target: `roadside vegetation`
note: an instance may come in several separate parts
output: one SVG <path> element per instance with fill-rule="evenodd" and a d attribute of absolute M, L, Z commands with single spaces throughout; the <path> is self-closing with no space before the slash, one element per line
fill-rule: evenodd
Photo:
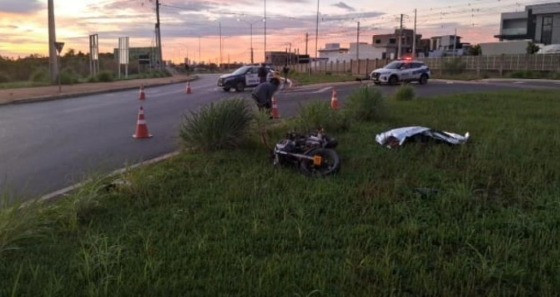
<path fill-rule="evenodd" d="M 0 89 L 15 88 L 24 88 L 50 85 L 49 64 L 47 57 L 36 55 L 31 55 L 27 57 L 15 59 L 10 59 L 0 56 Z M 125 80 L 125 77 L 119 79 L 115 69 L 117 69 L 116 63 L 113 54 L 99 54 L 100 71 L 96 76 L 91 77 L 89 71 L 89 59 L 86 54 L 69 49 L 61 58 L 61 69 L 60 73 L 61 83 L 66 85 L 90 82 L 107 82 L 119 80 Z M 172 75 L 166 71 L 146 70 L 141 70 L 138 65 L 129 64 L 129 75 L 126 80 L 134 79 L 167 77 Z"/>
<path fill-rule="evenodd" d="M 273 143 L 309 119 L 298 119 L 266 122 L 262 114 L 254 116 L 252 124 L 231 125 L 231 119 L 218 119 L 219 114 L 228 115 L 242 107 L 239 101 L 210 107 L 198 114 L 198 120 L 187 120 L 181 131 L 206 131 L 210 127 L 224 130 L 244 140 L 227 149 L 186 151 L 169 161 L 127 172 L 111 180 L 100 178 L 71 195 L 50 204 L 6 207 L 0 211 L 0 296 L 424 296 L 555 296 L 560 286 L 558 271 L 560 264 L 560 160 L 557 156 L 560 138 L 557 122 L 560 117 L 560 92 L 536 91 L 461 95 L 405 101 L 383 98 L 373 89 L 359 89 L 336 117 L 346 117 L 345 128 L 326 132 L 338 139 L 343 168 L 338 175 L 321 179 L 309 178 L 290 168 L 274 168 L 263 134 Z M 472 139 L 464 146 L 413 144 L 392 151 L 375 143 L 374 135 L 392 128 L 420 125 L 462 134 L 470 132 Z M 323 106 L 318 103 L 302 107 L 301 117 L 334 117 Z M 217 136 L 202 132 L 196 137 L 184 137 L 186 143 L 211 139 Z M 368 102 L 377 105 L 362 113 Z M 306 127 L 326 123 L 313 120 Z"/>

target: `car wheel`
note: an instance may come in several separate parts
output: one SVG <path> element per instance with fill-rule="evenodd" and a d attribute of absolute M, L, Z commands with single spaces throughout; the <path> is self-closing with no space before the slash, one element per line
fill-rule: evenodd
<path fill-rule="evenodd" d="M 398 83 L 398 79 L 396 75 L 394 75 L 390 77 L 388 81 L 390 85 L 396 85 Z"/>
<path fill-rule="evenodd" d="M 239 82 L 236 86 L 236 88 L 235 88 L 237 92 L 243 92 L 245 88 L 245 84 L 243 82 Z"/>
<path fill-rule="evenodd" d="M 225 87 L 222 89 L 226 92 L 229 92 L 230 91 L 230 87 Z"/>
<path fill-rule="evenodd" d="M 419 82 L 419 84 L 423 85 L 427 84 L 428 80 L 428 76 L 425 74 L 424 74 L 420 77 Z"/>

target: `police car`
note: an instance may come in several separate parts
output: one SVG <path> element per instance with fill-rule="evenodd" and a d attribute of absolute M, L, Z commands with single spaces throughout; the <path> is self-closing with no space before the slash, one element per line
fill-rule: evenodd
<path fill-rule="evenodd" d="M 400 82 L 404 82 L 417 81 L 421 84 L 426 84 L 431 76 L 430 70 L 422 61 L 406 60 L 400 60 L 398 61 L 394 61 L 388 64 L 384 67 L 371 72 L 370 77 L 374 82 L 376 84 L 387 83 L 391 85 L 394 85 Z"/>
<path fill-rule="evenodd" d="M 238 92 L 242 92 L 247 87 L 255 87 L 260 83 L 260 79 L 258 75 L 259 69 L 261 66 L 246 65 L 248 66 L 243 66 L 236 70 L 232 73 L 220 76 L 217 83 L 218 87 L 221 87 L 224 91 L 228 92 L 232 89 L 234 89 Z M 265 66 L 267 70 L 267 82 L 275 75 L 274 72 L 270 66 Z"/>

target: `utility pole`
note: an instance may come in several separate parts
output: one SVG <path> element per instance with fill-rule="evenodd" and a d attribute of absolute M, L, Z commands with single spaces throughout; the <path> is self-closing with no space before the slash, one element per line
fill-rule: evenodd
<path fill-rule="evenodd" d="M 56 38 L 56 33 L 54 11 L 54 5 L 53 0 L 48 0 L 48 32 L 49 36 L 48 40 L 49 56 L 49 63 L 50 77 L 52 84 L 58 81 L 59 72 L 58 69 L 58 60 L 57 51 L 55 46 Z"/>
<path fill-rule="evenodd" d="M 160 23 L 160 14 L 159 10 L 160 8 L 160 4 L 159 0 L 156 0 L 156 15 L 157 19 L 156 28 L 156 34 L 157 52 L 157 56 L 159 63 L 159 70 L 163 69 L 162 48 L 161 40 Z"/>
<path fill-rule="evenodd" d="M 417 9 L 415 9 L 414 12 L 414 27 L 413 38 L 412 53 L 412 57 L 415 58 L 416 58 L 416 39 L 417 21 Z"/>
<path fill-rule="evenodd" d="M 400 17 L 400 27 L 398 37 L 398 48 L 397 59 L 401 59 L 402 53 L 402 39 L 403 21 L 403 14 L 401 14 Z"/>
<path fill-rule="evenodd" d="M 317 9 L 316 26 L 316 30 L 315 47 L 315 58 L 319 57 L 318 56 L 318 33 L 319 15 L 319 0 L 317 0 Z"/>
<path fill-rule="evenodd" d="M 359 42 L 360 34 L 360 23 L 358 20 L 357 25 L 357 36 L 356 49 L 356 53 L 357 69 L 357 73 L 359 76 L 360 70 L 359 51 L 360 45 L 360 40 Z"/>
<path fill-rule="evenodd" d="M 308 47 L 309 35 L 307 32 L 305 35 L 305 54 L 308 55 Z"/>
<path fill-rule="evenodd" d="M 266 63 L 266 59 L 267 41 L 267 27 L 266 10 L 266 0 L 264 0 L 264 20 L 263 18 L 264 26 L 264 53 L 263 51 L 264 59 L 264 63 Z"/>
<path fill-rule="evenodd" d="M 221 20 L 219 23 L 219 48 L 220 54 L 219 67 L 223 66 L 222 65 L 222 37 Z"/>
<path fill-rule="evenodd" d="M 455 33 L 454 37 L 453 41 L 454 39 L 453 48 L 453 54 L 454 58 L 456 56 L 456 52 L 457 38 L 457 28 L 455 28 Z"/>
<path fill-rule="evenodd" d="M 253 45 L 253 25 L 251 22 L 250 27 L 250 52 L 251 64 L 254 64 L 254 60 Z"/>
<path fill-rule="evenodd" d="M 198 64 L 200 64 L 201 60 L 201 38 L 199 35 L 198 39 L 199 43 L 198 41 Z"/>

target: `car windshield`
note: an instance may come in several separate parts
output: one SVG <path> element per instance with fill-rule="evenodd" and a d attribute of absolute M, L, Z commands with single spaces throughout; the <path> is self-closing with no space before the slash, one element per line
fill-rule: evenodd
<path fill-rule="evenodd" d="M 395 62 L 392 62 L 385 66 L 384 69 L 400 69 L 400 67 L 404 64 L 401 62 L 393 61 Z"/>
<path fill-rule="evenodd" d="M 239 75 L 244 74 L 248 71 L 247 70 L 251 68 L 251 66 L 244 66 L 231 73 L 234 75 Z"/>

